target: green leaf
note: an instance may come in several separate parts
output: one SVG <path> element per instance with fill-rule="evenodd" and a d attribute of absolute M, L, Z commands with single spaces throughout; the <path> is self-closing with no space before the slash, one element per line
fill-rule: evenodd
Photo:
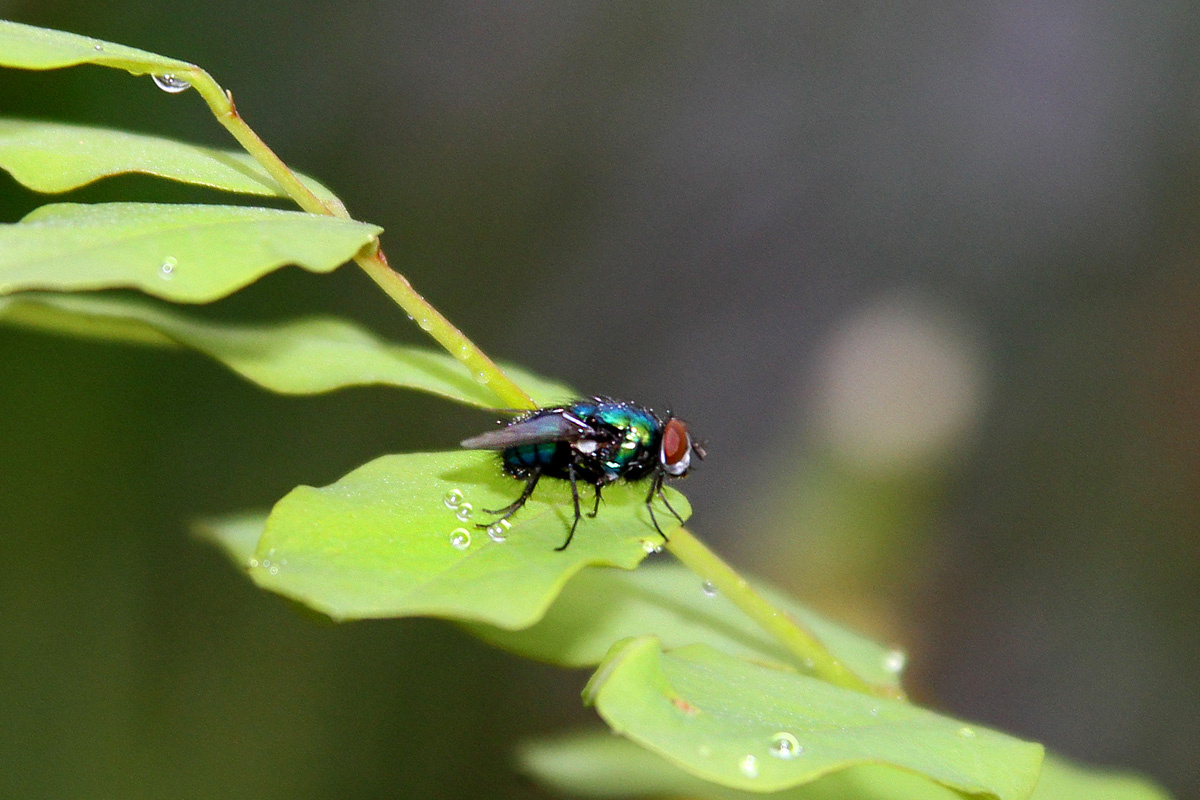
<path fill-rule="evenodd" d="M 192 528 L 194 535 L 217 546 L 239 567 L 248 570 L 253 566 L 253 559 L 256 548 L 265 527 L 267 514 L 262 512 L 245 512 L 241 513 L 202 519 L 193 523 Z"/>
<path fill-rule="evenodd" d="M 505 628 L 525 627 L 537 621 L 569 578 L 588 564 L 633 568 L 660 539 L 650 523 L 645 504 L 645 484 L 607 486 L 603 505 L 596 519 L 582 518 L 571 546 L 562 552 L 554 550 L 564 542 L 574 513 L 567 481 L 544 479 L 529 502 L 512 518 L 510 526 L 498 526 L 499 542 L 474 524 L 496 517 L 482 509 L 503 507 L 518 497 L 523 484 L 504 474 L 494 454 L 466 451 L 384 456 L 371 462 L 325 488 L 298 487 L 275 505 L 257 549 L 251 575 L 257 583 L 338 619 L 374 617 L 429 616 L 488 623 Z M 679 493 L 670 492 L 671 505 L 686 515 L 691 509 Z M 657 514 L 667 533 L 679 524 L 661 508 Z M 592 494 L 584 488 L 584 503 Z"/>
<path fill-rule="evenodd" d="M 60 31 L 0 20 L 0 66 L 27 69 L 49 69 L 73 66 L 87 63 L 123 69 L 134 74 L 168 74 L 194 68 L 191 64 L 122 45 Z"/>
<path fill-rule="evenodd" d="M 729 787 L 758 792 L 777 791 L 794 787 L 846 768 L 866 764 L 884 764 L 916 772 L 957 791 L 1007 800 L 1025 800 L 1035 789 L 1043 748 L 976 725 L 969 726 L 901 701 L 882 699 L 840 688 L 810 677 L 748 663 L 703 645 L 693 645 L 664 654 L 653 636 L 619 642 L 591 679 L 583 695 L 615 731 L 660 754 L 692 774 Z"/>
<path fill-rule="evenodd" d="M 80 187 L 99 179 L 125 173 L 142 173 L 226 191 L 266 196 L 287 197 L 286 193 L 251 156 L 243 152 L 224 151 L 157 137 L 103 128 L 26 120 L 0 120 L 0 168 L 8 171 L 19 182 L 36 191 L 50 193 L 63 192 Z M 298 175 L 322 201 L 336 202 L 336 196 L 312 178 Z"/>
<path fill-rule="evenodd" d="M 1036 790 L 1032 796 L 1033 800 L 1138 800 L 1170 800 L 1170 795 L 1145 777 L 1131 773 L 1085 767 L 1062 758 L 1048 755 Z"/>
<path fill-rule="evenodd" d="M 144 344 L 190 347 L 215 359 L 247 379 L 267 389 L 284 394 L 316 394 L 350 386 L 387 385 L 414 389 L 483 408 L 496 408 L 498 400 L 486 385 L 479 384 L 455 358 L 432 349 L 390 344 L 351 322 L 334 318 L 316 317 L 282 323 L 243 325 L 199 319 L 149 302 L 114 296 L 28 293 L 0 298 L 0 321 L 48 331 Z M 573 389 L 506 364 L 505 371 L 539 402 L 548 405 L 577 396 Z"/>
<path fill-rule="evenodd" d="M 352 257 L 382 231 L 375 225 L 300 212 L 236 206 L 111 203 L 94 205 L 62 204 L 42 206 L 17 223 L 0 225 L 0 293 L 29 289 L 78 290 L 131 287 L 177 302 L 207 302 L 229 294 L 281 266 L 294 263 L 315 272 L 329 272 Z"/>
<path fill-rule="evenodd" d="M 614 642 L 624 638 L 653 633 L 667 649 L 694 643 L 705 643 L 732 656 L 776 666 L 791 666 L 795 660 L 786 649 L 755 625 L 725 597 L 703 591 L 700 579 L 682 565 L 673 564 L 644 567 L 634 572 L 615 570 L 589 570 L 577 576 L 566 587 L 555 604 L 539 623 L 522 631 L 506 631 L 486 626 L 472 626 L 470 630 L 485 640 L 525 656 L 568 667 L 592 666 L 601 662 Z M 897 654 L 830 621 L 772 588 L 756 583 L 755 588 L 769 603 L 792 616 L 822 640 L 831 653 L 868 683 L 898 687 Z"/>
<path fill-rule="evenodd" d="M 523 771 L 559 793 L 598 798 L 656 797 L 685 797 L 700 800 L 748 800 L 762 795 L 721 786 L 690 775 L 656 754 L 611 734 L 590 732 L 523 744 L 517 756 Z M 963 796 L 914 773 L 883 766 L 867 765 L 847 768 L 809 783 L 772 795 L 779 800 L 962 800 Z M 1169 800 L 1168 795 L 1140 777 L 1087 771 L 1059 758 L 1047 755 L 1033 800 Z"/>

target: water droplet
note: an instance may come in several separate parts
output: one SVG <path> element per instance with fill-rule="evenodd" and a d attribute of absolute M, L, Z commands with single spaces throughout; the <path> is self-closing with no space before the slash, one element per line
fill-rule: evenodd
<path fill-rule="evenodd" d="M 868 711 L 872 717 L 878 717 L 880 709 L 877 707 L 873 707 Z"/>
<path fill-rule="evenodd" d="M 511 527 L 511 523 L 507 520 L 502 520 L 489 526 L 486 530 L 489 537 L 493 542 L 500 543 L 506 541 L 507 537 L 506 531 Z"/>
<path fill-rule="evenodd" d="M 770 755 L 783 760 L 790 760 L 797 757 L 803 753 L 803 748 L 794 735 L 788 732 L 778 732 L 772 738 L 772 742 L 769 748 Z"/>
<path fill-rule="evenodd" d="M 648 540 L 642 540 L 642 547 L 645 553 L 652 554 L 661 553 L 663 548 L 660 542 Z"/>
<path fill-rule="evenodd" d="M 451 489 L 445 496 L 443 501 L 447 508 L 456 509 L 462 501 L 464 496 L 461 490 L 455 489 Z"/>
<path fill-rule="evenodd" d="M 964 727 L 959 728 L 957 732 L 960 737 L 970 739 L 976 737 L 976 732 L 971 728 L 967 726 L 962 726 Z"/>
<path fill-rule="evenodd" d="M 192 87 L 190 83 L 171 74 L 152 75 L 154 83 L 162 90 L 169 93 L 180 93 L 187 90 Z"/>
<path fill-rule="evenodd" d="M 427 317 L 423 317 L 418 320 L 418 326 L 423 330 L 428 331 L 432 329 L 433 323 L 431 319 Z"/>
<path fill-rule="evenodd" d="M 489 383 L 490 379 L 488 375 L 484 372 L 478 372 L 475 376 L 475 381 L 481 384 L 485 384 Z"/>
<path fill-rule="evenodd" d="M 271 566 L 271 562 L 270 559 L 263 559 L 261 562 L 261 566 L 265 568 L 269 568 Z"/>
<path fill-rule="evenodd" d="M 279 572 L 279 566 L 272 565 L 268 570 L 271 575 L 277 575 Z"/>
<path fill-rule="evenodd" d="M 470 353 L 470 346 L 464 342 L 459 345 L 458 350 L 458 355 L 460 359 L 465 359 Z"/>
<path fill-rule="evenodd" d="M 459 550 L 466 550 L 470 545 L 471 539 L 469 531 L 464 528 L 458 528 L 453 531 L 450 542 L 453 547 Z"/>
<path fill-rule="evenodd" d="M 249 561 L 249 566 L 253 568 L 257 568 L 260 563 L 257 558 L 252 557 Z"/>
<path fill-rule="evenodd" d="M 409 321 L 413 321 L 414 319 L 413 315 L 411 314 L 406 313 L 407 318 Z"/>
<path fill-rule="evenodd" d="M 176 258 L 168 256 L 163 261 L 159 269 L 159 276 L 165 280 L 170 280 L 173 276 L 178 263 Z"/>
<path fill-rule="evenodd" d="M 714 597 L 718 595 L 718 590 L 714 584 L 707 580 L 702 582 L 701 586 L 701 590 L 704 595 L 708 597 Z"/>
<path fill-rule="evenodd" d="M 906 663 L 906 656 L 904 652 L 899 650 L 890 650 L 885 657 L 883 665 L 886 670 L 894 674 L 898 674 L 903 670 Z"/>
<path fill-rule="evenodd" d="M 97 42 L 93 45 L 95 51 L 103 51 L 104 47 L 103 43 Z"/>
<path fill-rule="evenodd" d="M 758 776 L 759 770 L 757 758 L 754 755 L 748 754 L 740 761 L 739 766 L 740 771 L 749 778 L 754 778 Z"/>
<path fill-rule="evenodd" d="M 468 502 L 463 502 L 458 508 L 455 515 L 457 519 L 463 522 L 468 522 L 472 514 L 473 508 L 472 504 Z"/>

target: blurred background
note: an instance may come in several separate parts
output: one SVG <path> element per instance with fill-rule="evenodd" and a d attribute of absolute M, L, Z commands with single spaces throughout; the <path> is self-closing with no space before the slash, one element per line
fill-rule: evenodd
<path fill-rule="evenodd" d="M 286 161 L 334 187 L 357 217 L 383 225 L 390 262 L 490 353 L 594 391 L 674 410 L 706 440 L 710 456 L 682 486 L 696 509 L 692 527 L 739 566 L 909 652 L 910 686 L 924 703 L 1009 730 L 1085 762 L 1143 770 L 1182 797 L 1200 797 L 1200 236 L 1200 19 L 1190 2 L 833 4 L 328 2 L 0 2 L 0 17 L 87 34 L 199 63 L 236 94 L 239 110 Z M 577 699 L 585 677 L 497 654 L 444 623 L 413 620 L 323 626 L 258 590 L 186 529 L 197 515 L 268 506 L 298 483 L 323 485 L 381 453 L 453 447 L 492 417 L 410 393 L 373 389 L 305 399 L 268 396 L 198 357 L 101 345 L 0 329 L 0 797 L 213 798 L 547 797 L 510 767 L 513 741 L 595 722 Z M 0 76 L 0 114 L 101 124 L 232 147 L 195 94 L 164 95 L 147 79 L 86 67 Z M 422 337 L 361 273 L 349 266 L 327 278 L 286 270 L 199 313 L 250 320 L 323 312 L 347 315 L 401 341 Z M 228 201 L 225 196 L 124 177 L 72 194 L 72 200 Z M 10 223 L 43 201 L 0 174 L 0 218 Z"/>

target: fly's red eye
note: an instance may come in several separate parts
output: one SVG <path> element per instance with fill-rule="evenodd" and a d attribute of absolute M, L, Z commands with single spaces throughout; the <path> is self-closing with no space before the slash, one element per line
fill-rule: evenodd
<path fill-rule="evenodd" d="M 686 424 L 678 419 L 670 419 L 664 426 L 661 449 L 661 457 L 664 465 L 670 466 L 678 464 L 688 458 L 691 445 Z"/>

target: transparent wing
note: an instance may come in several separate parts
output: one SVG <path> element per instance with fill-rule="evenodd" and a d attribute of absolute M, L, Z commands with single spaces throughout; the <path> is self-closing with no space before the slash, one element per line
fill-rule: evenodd
<path fill-rule="evenodd" d="M 464 440 L 459 444 L 466 449 L 477 449 L 500 450 L 515 446 L 560 441 L 575 441 L 589 435 L 595 435 L 596 431 L 585 423 L 571 415 L 564 414 L 548 414 L 513 423 L 504 428 L 488 432 Z"/>

